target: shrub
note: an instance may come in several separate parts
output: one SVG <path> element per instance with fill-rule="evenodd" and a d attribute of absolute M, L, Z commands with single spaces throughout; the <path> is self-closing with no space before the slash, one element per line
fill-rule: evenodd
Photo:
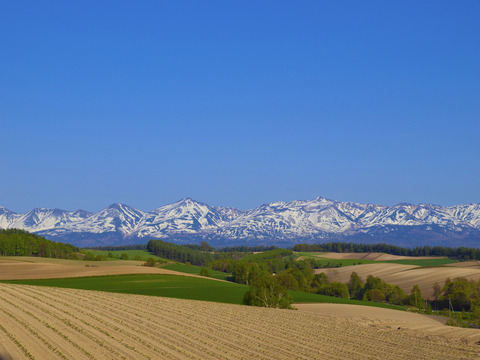
<path fill-rule="evenodd" d="M 150 256 L 144 264 L 144 266 L 154 267 L 156 264 L 156 260 L 153 258 L 151 257 Z"/>
<path fill-rule="evenodd" d="M 208 269 L 204 267 L 201 267 L 200 270 L 200 274 L 201 276 L 210 277 L 210 274 Z"/>
<path fill-rule="evenodd" d="M 94 261 L 95 259 L 95 257 L 93 253 L 89 251 L 85 254 L 84 259 L 86 261 Z"/>
<path fill-rule="evenodd" d="M 330 296 L 348 299 L 349 297 L 349 293 L 347 284 L 338 282 L 333 282 L 331 283 L 323 286 L 318 289 L 317 294 L 325 295 Z"/>
<path fill-rule="evenodd" d="M 243 304 L 247 305 L 274 308 L 292 309 L 291 305 L 293 301 L 288 291 L 275 277 L 269 276 L 258 276 L 251 282 L 249 290 L 244 295 Z"/>
<path fill-rule="evenodd" d="M 372 289 L 365 293 L 364 298 L 366 298 L 366 300 L 377 302 L 381 302 L 385 300 L 385 295 L 381 290 L 377 289 Z"/>

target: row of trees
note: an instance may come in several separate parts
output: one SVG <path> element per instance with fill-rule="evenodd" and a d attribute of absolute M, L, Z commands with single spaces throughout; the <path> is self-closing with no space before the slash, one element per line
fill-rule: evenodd
<path fill-rule="evenodd" d="M 95 255 L 93 252 L 89 251 L 85 253 L 83 260 L 86 261 L 105 261 L 109 258 L 117 258 L 123 260 L 129 260 L 129 257 L 127 253 L 123 253 L 116 257 L 110 252 L 106 255 Z M 142 260 L 140 256 L 138 255 L 133 259 L 138 261 Z"/>
<path fill-rule="evenodd" d="M 478 311 L 480 316 L 480 280 L 469 280 L 463 277 L 460 277 L 453 280 L 447 278 L 442 288 L 438 283 L 435 283 L 433 287 L 434 293 L 434 307 L 447 307 L 451 304 L 455 311 Z M 451 303 L 447 305 L 447 301 Z"/>
<path fill-rule="evenodd" d="M 163 240 L 150 240 L 147 245 L 147 250 L 152 253 L 160 257 L 170 260 L 186 263 L 188 262 L 194 265 L 205 266 L 213 261 L 213 255 L 208 252 L 205 252 L 193 249 L 189 247 L 162 241 Z"/>
<path fill-rule="evenodd" d="M 215 249 L 215 252 L 240 252 L 244 253 L 255 252 L 263 252 L 276 249 L 278 248 L 275 246 L 267 246 L 269 247 L 263 246 L 229 246 L 221 248 Z"/>
<path fill-rule="evenodd" d="M 387 244 L 363 244 L 340 242 L 331 242 L 329 243 L 307 244 L 298 244 L 293 247 L 293 251 L 304 252 L 376 252 L 381 252 L 394 255 L 413 256 L 444 256 L 461 260 L 480 259 L 480 249 L 461 247 L 456 248 L 437 246 L 431 247 L 429 246 L 417 247 L 410 249 Z"/>
<path fill-rule="evenodd" d="M 146 250 L 147 248 L 147 244 L 134 244 L 136 245 L 131 245 L 111 246 L 104 246 L 92 247 L 84 248 L 87 250 L 91 250 L 112 251 L 133 250 Z"/>
<path fill-rule="evenodd" d="M 6 230 L 0 230 L 0 255 L 7 256 L 31 256 L 57 258 L 76 258 L 76 254 L 79 250 L 79 249 L 70 244 L 68 244 L 47 240 L 43 237 L 20 229 L 8 229 Z"/>

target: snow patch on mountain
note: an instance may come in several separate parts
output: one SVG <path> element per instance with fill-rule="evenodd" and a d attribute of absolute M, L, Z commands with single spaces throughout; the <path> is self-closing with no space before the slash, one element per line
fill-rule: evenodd
<path fill-rule="evenodd" d="M 138 239 L 187 237 L 209 239 L 227 239 L 231 241 L 257 241 L 268 239 L 294 242 L 300 239 L 318 239 L 336 236 L 351 236 L 361 234 L 385 234 L 400 233 L 407 228 L 424 237 L 429 232 L 441 232 L 445 234 L 480 234 L 480 204 L 461 205 L 446 207 L 429 204 L 401 204 L 389 206 L 343 202 L 318 197 L 312 200 L 296 200 L 288 202 L 276 201 L 251 210 L 241 210 L 233 208 L 211 206 L 188 198 L 158 208 L 148 213 L 122 204 L 114 204 L 96 213 L 79 210 L 70 212 L 65 210 L 36 208 L 25 214 L 16 213 L 0 206 L 0 228 L 18 228 L 40 233 L 44 236 L 67 242 L 71 239 L 79 239 L 94 243 L 96 239 L 101 237 L 104 244 L 123 243 Z"/>

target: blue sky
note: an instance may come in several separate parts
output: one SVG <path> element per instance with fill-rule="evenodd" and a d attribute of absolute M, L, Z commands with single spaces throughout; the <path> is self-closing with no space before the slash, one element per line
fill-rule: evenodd
<path fill-rule="evenodd" d="M 246 1 L 143 1 L 139 4 L 129 1 L 16 1 L 0 3 L 0 151 L 1 155 L 0 205 L 19 212 L 36 207 L 99 210 L 117 201 L 146 211 L 188 196 L 208 204 L 250 208 L 276 200 L 310 199 L 319 195 L 336 200 L 386 204 L 429 202 L 444 205 L 480 202 L 480 1 Z"/>

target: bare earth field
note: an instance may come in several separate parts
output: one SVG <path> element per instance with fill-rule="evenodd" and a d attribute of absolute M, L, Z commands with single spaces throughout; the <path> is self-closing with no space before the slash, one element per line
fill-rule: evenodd
<path fill-rule="evenodd" d="M 459 262 L 457 263 L 447 264 L 444 266 L 450 266 L 467 268 L 473 268 L 480 269 L 480 261 L 476 260 L 471 260 L 469 261 Z"/>
<path fill-rule="evenodd" d="M 428 318 L 411 318 L 411 314 L 389 310 L 346 305 L 299 305 L 300 311 L 259 308 L 207 302 L 123 294 L 6 284 L 0 284 L 0 358 L 23 359 L 267 359 L 472 359 L 480 357 L 480 330 L 449 328 Z"/>
<path fill-rule="evenodd" d="M 452 279 L 463 277 L 476 280 L 480 279 L 480 268 L 477 266 L 457 266 L 461 263 L 438 267 L 421 267 L 413 265 L 406 265 L 391 263 L 375 263 L 373 264 L 367 264 L 327 269 L 316 269 L 314 273 L 319 273 L 324 272 L 328 277 L 332 281 L 348 282 L 351 274 L 354 270 L 364 281 L 368 275 L 379 277 L 386 282 L 400 286 L 408 295 L 415 284 L 418 285 L 424 298 L 433 298 L 433 286 L 436 281 L 442 286 L 448 277 Z"/>
<path fill-rule="evenodd" d="M 145 262 L 139 261 L 119 261 L 89 262 L 74 260 L 67 260 L 24 257 L 8 258 L 2 257 L 0 260 L 0 280 L 39 279 L 80 277 L 131 274 L 164 274 L 201 277 L 198 275 L 182 273 L 175 271 L 160 268 L 141 266 Z"/>

